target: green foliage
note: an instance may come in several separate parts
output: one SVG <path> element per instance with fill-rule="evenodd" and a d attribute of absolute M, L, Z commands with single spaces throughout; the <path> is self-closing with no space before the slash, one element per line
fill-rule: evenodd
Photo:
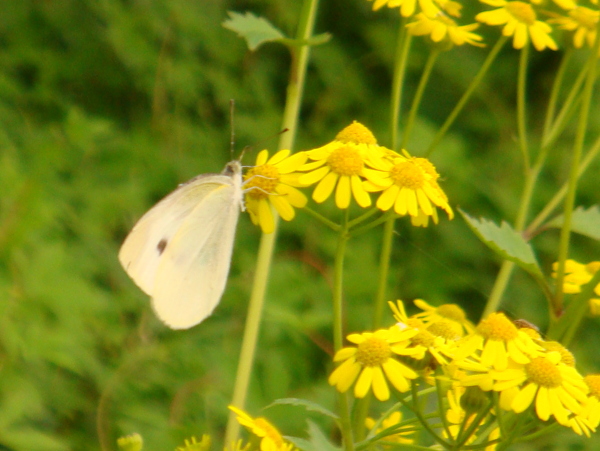
<path fill-rule="evenodd" d="M 75 0 L 44 2 L 12 1 L 0 14 L 0 357 L 0 448 L 31 451 L 114 450 L 117 437 L 139 430 L 150 450 L 173 449 L 194 434 L 222 434 L 234 379 L 259 234 L 246 217 L 240 220 L 228 290 L 215 314 L 198 328 L 182 332 L 168 331 L 153 315 L 147 299 L 124 274 L 115 256 L 126 233 L 145 210 L 179 184 L 199 173 L 218 172 L 230 158 L 229 99 L 235 99 L 236 152 L 245 145 L 273 148 L 280 121 L 289 60 L 281 46 L 261 46 L 263 54 L 249 53 L 240 39 L 222 25 L 228 10 L 248 3 L 174 0 L 143 2 Z M 269 290 L 260 347 L 269 351 L 258 354 L 249 402 L 254 409 L 284 396 L 321 400 L 321 413 L 330 411 L 335 402 L 325 380 L 331 348 L 329 281 L 336 236 L 302 215 L 282 228 Z M 397 10 L 373 17 L 368 1 L 324 2 L 318 30 L 332 32 L 332 41 L 314 48 L 298 140 L 298 150 L 328 142 L 343 126 L 356 119 L 370 125 L 384 145 L 388 113 L 390 66 L 393 56 Z M 513 146 L 512 106 L 514 93 L 505 81 L 510 74 L 513 55 L 507 52 L 433 157 L 453 204 L 488 217 L 514 217 L 522 176 L 507 149 Z M 435 229 L 415 229 L 400 223 L 390 276 L 390 296 L 460 303 L 476 318 L 496 275 L 497 259 L 483 251 L 461 222 L 455 221 Z M 456 90 L 472 78 L 474 65 L 485 57 L 480 49 L 468 49 L 460 55 L 441 59 L 433 89 L 425 94 L 423 115 L 417 118 L 410 151 L 419 156 L 452 106 Z M 380 234 L 368 232 L 354 243 L 345 269 L 354 316 L 347 318 L 348 331 L 360 330 L 370 317 Z M 255 16 L 232 15 L 228 26 L 243 34 L 251 48 L 294 34 L 299 1 L 253 2 L 274 26 Z M 549 273 L 549 260 L 537 264 L 511 230 L 467 220 L 495 249 L 533 273 Z M 306 436 L 300 409 L 273 409 L 273 422 L 292 435 Z M 520 280 L 510 296 L 517 316 L 542 302 L 526 281 Z M 598 241 L 598 207 L 575 211 L 574 230 Z M 306 449 L 335 449 L 323 428 L 310 422 Z M 577 242 L 574 252 L 597 260 L 598 245 Z M 536 59 L 534 68 L 542 77 L 553 69 L 553 56 Z M 600 343 L 597 334 L 591 334 L 584 350 L 596 366 L 594 350 Z M 596 182 L 585 185 L 580 197 L 597 203 Z M 539 199 L 551 196 L 553 179 L 541 183 Z M 539 110 L 538 91 L 530 92 L 532 116 Z M 548 173 L 559 173 L 564 163 L 556 156 Z M 409 76 L 407 93 L 417 83 L 415 74 Z M 307 408 L 316 408 L 306 401 L 293 401 Z M 591 124 L 600 124 L 596 109 Z M 567 145 L 558 141 L 556 155 Z M 322 210 L 334 212 L 330 202 Z M 599 171 L 597 161 L 588 171 Z M 559 217 L 550 226 L 561 226 Z"/>
<path fill-rule="evenodd" d="M 491 249 L 501 257 L 518 265 L 533 276 L 537 278 L 542 278 L 543 276 L 532 248 L 530 244 L 526 242 L 522 235 L 514 230 L 510 225 L 503 221 L 500 227 L 492 222 L 482 218 L 478 220 L 468 215 L 464 211 L 460 210 L 460 212 L 467 223 L 476 235 Z"/>
<path fill-rule="evenodd" d="M 266 42 L 281 41 L 285 38 L 284 34 L 262 17 L 258 17 L 248 11 L 245 15 L 232 12 L 227 12 L 230 18 L 223 23 L 223 26 L 235 32 L 247 41 L 248 47 L 252 51 L 256 50 L 259 46 Z"/>

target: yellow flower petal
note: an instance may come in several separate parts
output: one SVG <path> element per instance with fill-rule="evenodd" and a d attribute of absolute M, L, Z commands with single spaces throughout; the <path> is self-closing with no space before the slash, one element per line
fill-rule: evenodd
<path fill-rule="evenodd" d="M 355 397 L 359 398 L 363 398 L 369 390 L 371 386 L 373 378 L 373 367 L 364 367 L 357 381 L 355 386 L 354 393 Z"/>
<path fill-rule="evenodd" d="M 339 177 L 336 190 L 335 199 L 337 207 L 341 209 L 345 209 L 349 207 L 351 197 L 350 182 L 350 176 L 343 175 Z"/>
<path fill-rule="evenodd" d="M 312 198 L 315 202 L 320 203 L 324 202 L 331 194 L 335 188 L 338 177 L 337 173 L 331 172 L 322 178 L 313 192 Z"/>

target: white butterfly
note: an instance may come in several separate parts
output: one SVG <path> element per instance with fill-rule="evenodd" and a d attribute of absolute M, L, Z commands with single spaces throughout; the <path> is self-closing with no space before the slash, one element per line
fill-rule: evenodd
<path fill-rule="evenodd" d="M 126 272 L 141 289 L 151 297 L 153 307 L 157 315 L 165 324 L 174 329 L 187 329 L 199 323 L 210 315 L 219 302 L 224 290 L 229 271 L 236 227 L 240 211 L 244 210 L 241 161 L 235 160 L 228 163 L 221 174 L 202 174 L 183 184 L 148 211 L 136 224 L 125 240 L 119 252 L 119 259 Z"/>

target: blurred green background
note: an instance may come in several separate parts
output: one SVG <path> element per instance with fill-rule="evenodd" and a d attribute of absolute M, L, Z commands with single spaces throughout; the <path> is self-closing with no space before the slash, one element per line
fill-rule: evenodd
<path fill-rule="evenodd" d="M 229 99 L 235 99 L 236 150 L 259 143 L 247 156 L 248 165 L 261 147 L 276 149 L 290 58 L 283 47 L 269 43 L 252 54 L 235 34 L 221 26 L 228 10 L 261 14 L 287 34 L 293 36 L 300 6 L 298 1 L 136 0 L 9 0 L 1 4 L 0 27 L 0 449 L 39 451 L 116 449 L 115 438 L 137 431 L 144 436 L 147 450 L 172 450 L 192 435 L 221 434 L 231 393 L 260 233 L 244 215 L 239 223 L 230 280 L 222 301 L 212 317 L 189 331 L 170 331 L 153 316 L 147 297 L 130 281 L 116 260 L 119 246 L 132 224 L 157 200 L 197 173 L 219 172 L 230 158 Z M 252 414 L 279 397 L 304 397 L 332 407 L 335 396 L 325 381 L 330 368 L 331 311 L 329 281 L 336 236 L 300 211 L 295 222 L 282 224 L 248 408 Z M 369 3 L 361 0 L 322 0 L 316 32 L 331 32 L 331 42 L 313 49 L 295 151 L 323 145 L 355 118 L 373 130 L 381 144 L 388 145 L 389 94 L 398 11 L 371 12 Z M 433 158 L 452 206 L 498 221 L 514 218 L 523 180 L 515 139 L 514 84 L 518 54 L 508 47 Z M 416 230 L 398 220 L 389 298 L 423 298 L 432 303 L 456 302 L 468 310 L 472 320 L 478 320 L 500 263 L 468 230 L 463 221 L 442 219 L 439 226 Z M 415 155 L 422 153 L 486 56 L 486 49 L 460 48 L 440 57 L 408 150 Z M 349 244 L 347 267 L 347 331 L 368 329 L 381 233 L 376 230 Z M 544 325 L 548 318 L 541 293 L 526 275 L 516 272 L 503 306 L 511 315 Z M 531 70 L 530 121 L 534 135 L 561 52 L 535 54 Z M 556 147 L 535 199 L 535 209 L 542 207 L 565 177 L 570 137 Z M 574 347 L 582 372 L 599 371 L 597 321 L 590 320 Z M 304 434 L 304 410 L 277 406 L 265 412 L 285 434 Z M 519 449 L 598 449 L 567 431 Z M 541 265 L 549 272 L 555 256 L 558 231 L 551 231 L 534 239 Z M 427 54 L 427 45 L 416 40 L 405 91 L 409 101 Z M 575 236 L 572 255 L 583 261 L 598 260 L 598 244 Z M 588 176 L 583 182 L 579 203 L 588 206 L 598 201 L 597 180 Z M 336 219 L 331 203 L 317 208 Z M 597 136 L 599 111 L 596 105 L 592 122 Z M 332 426 L 314 414 L 308 415 L 328 429 Z M 597 174 L 597 162 L 588 174 Z M 498 37 L 492 30 L 488 42 Z"/>

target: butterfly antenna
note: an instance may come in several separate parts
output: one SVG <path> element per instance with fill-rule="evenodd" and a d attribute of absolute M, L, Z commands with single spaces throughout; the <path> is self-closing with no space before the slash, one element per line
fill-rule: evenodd
<path fill-rule="evenodd" d="M 235 101 L 234 99 L 230 99 L 230 149 L 231 159 L 234 159 L 235 136 L 234 117 Z M 241 155 L 240 158 L 241 160 Z"/>

